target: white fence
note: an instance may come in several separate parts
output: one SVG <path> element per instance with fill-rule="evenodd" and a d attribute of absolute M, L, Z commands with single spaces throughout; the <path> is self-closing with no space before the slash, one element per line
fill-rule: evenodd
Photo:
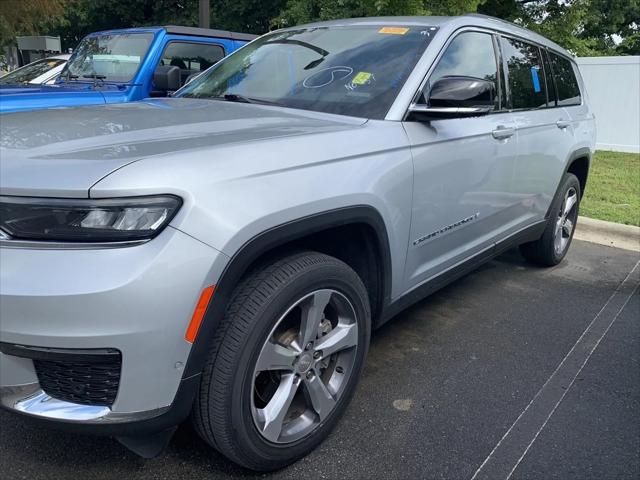
<path fill-rule="evenodd" d="M 597 135 L 597 149 L 630 152 L 640 152 L 640 56 L 617 56 L 615 57 L 580 57 L 576 59 L 580 69 L 596 117 Z"/>

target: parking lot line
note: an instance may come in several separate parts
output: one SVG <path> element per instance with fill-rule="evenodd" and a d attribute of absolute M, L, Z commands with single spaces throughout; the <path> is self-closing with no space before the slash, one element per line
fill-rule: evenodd
<path fill-rule="evenodd" d="M 509 479 L 525 456 L 560 404 L 596 348 L 640 285 L 640 262 L 639 260 L 596 315 L 558 366 L 475 472 L 470 480 L 491 479 Z"/>

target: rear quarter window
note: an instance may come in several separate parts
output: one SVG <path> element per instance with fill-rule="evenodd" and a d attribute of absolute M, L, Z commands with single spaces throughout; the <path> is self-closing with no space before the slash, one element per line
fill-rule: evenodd
<path fill-rule="evenodd" d="M 550 52 L 549 54 L 557 91 L 558 106 L 580 105 L 581 101 L 581 94 L 573 65 L 571 61 L 557 54 Z"/>

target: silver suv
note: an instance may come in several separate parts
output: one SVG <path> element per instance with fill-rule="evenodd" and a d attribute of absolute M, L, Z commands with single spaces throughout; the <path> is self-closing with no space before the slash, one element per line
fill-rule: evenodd
<path fill-rule="evenodd" d="M 327 436 L 346 409 L 362 371 L 372 331 L 414 302 L 515 245 L 527 259 L 546 267 L 559 263 L 569 249 L 594 147 L 594 120 L 575 61 L 564 49 L 537 34 L 496 19 L 474 16 L 373 18 L 327 22 L 276 31 L 259 38 L 205 72 L 171 98 L 129 104 L 16 113 L 2 116 L 1 164 L 0 394 L 3 407 L 60 427 L 114 436 L 143 457 L 159 454 L 178 424 L 189 417 L 204 440 L 235 462 L 255 470 L 274 470 L 305 456 Z"/>

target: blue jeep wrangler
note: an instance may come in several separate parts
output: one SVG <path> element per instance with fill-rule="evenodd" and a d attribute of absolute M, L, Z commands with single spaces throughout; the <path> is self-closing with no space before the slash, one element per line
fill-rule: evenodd
<path fill-rule="evenodd" d="M 130 102 L 154 96 L 164 96 L 180 87 L 204 70 L 253 39 L 256 35 L 190 27 L 167 26 L 163 27 L 145 27 L 106 31 L 89 34 L 79 44 L 54 85 L 31 87 L 0 88 L 0 113 L 47 108 Z"/>

